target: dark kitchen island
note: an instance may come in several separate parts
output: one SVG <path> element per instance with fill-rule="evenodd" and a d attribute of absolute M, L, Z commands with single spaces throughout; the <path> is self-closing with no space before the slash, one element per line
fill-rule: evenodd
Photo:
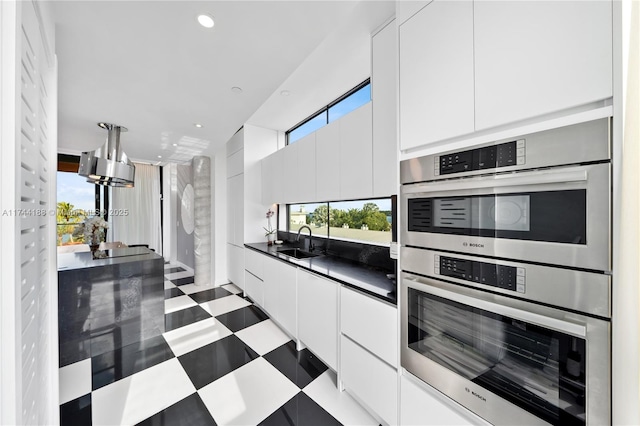
<path fill-rule="evenodd" d="M 64 253 L 58 255 L 58 314 L 60 367 L 94 356 L 121 348 L 159 335 L 164 332 L 164 259 L 154 252 L 141 247 L 105 250 L 106 258 L 94 259 L 91 252 Z"/>

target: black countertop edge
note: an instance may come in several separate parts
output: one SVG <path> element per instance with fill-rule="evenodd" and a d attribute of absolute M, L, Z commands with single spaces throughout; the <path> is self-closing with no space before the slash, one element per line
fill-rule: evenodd
<path fill-rule="evenodd" d="M 397 287 L 395 282 L 387 278 L 387 272 L 373 268 L 357 262 L 330 255 L 324 255 L 303 259 L 299 259 L 279 253 L 278 249 L 293 248 L 289 246 L 277 245 L 269 246 L 265 243 L 248 243 L 243 245 L 249 249 L 271 256 L 281 261 L 336 281 L 346 286 L 360 291 L 383 301 L 397 306 Z"/>
<path fill-rule="evenodd" d="M 155 260 L 163 260 L 162 256 L 146 248 L 149 253 L 137 253 L 132 255 L 128 255 L 108 258 L 93 259 L 91 252 L 83 252 L 61 253 L 57 255 L 58 272 L 74 271 L 75 270 L 100 267 L 111 266 L 133 262 Z"/>

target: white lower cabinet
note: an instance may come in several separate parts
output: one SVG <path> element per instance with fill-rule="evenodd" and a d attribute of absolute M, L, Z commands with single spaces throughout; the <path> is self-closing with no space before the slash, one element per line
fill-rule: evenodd
<path fill-rule="evenodd" d="M 347 337 L 341 335 L 341 368 L 341 381 L 346 391 L 353 395 L 370 410 L 374 412 L 386 423 L 392 425 L 398 423 L 398 409 L 397 405 L 398 383 L 397 370 L 386 363 Z"/>
<path fill-rule="evenodd" d="M 298 269 L 298 338 L 312 352 L 332 369 L 337 371 L 338 347 L 338 283 L 308 272 L 302 269 Z"/>
<path fill-rule="evenodd" d="M 228 279 L 239 288 L 243 290 L 244 288 L 244 248 L 231 244 L 227 244 L 228 270 Z"/>
<path fill-rule="evenodd" d="M 468 411 L 436 390 L 421 382 L 417 378 L 407 376 L 406 373 L 401 377 L 400 394 L 400 424 L 405 425 L 435 425 L 454 425 L 458 426 L 467 425 L 489 425 L 485 421 Z"/>
<path fill-rule="evenodd" d="M 297 311 L 296 307 L 297 299 L 297 267 L 289 265 L 281 261 L 274 258 L 264 257 L 263 270 L 264 303 L 263 307 L 272 318 L 287 331 L 289 335 L 295 338 L 297 335 Z"/>
<path fill-rule="evenodd" d="M 257 304 L 262 307 L 264 306 L 264 284 L 262 280 L 254 275 L 246 269 L 245 274 L 245 286 L 244 290 L 246 295 Z"/>

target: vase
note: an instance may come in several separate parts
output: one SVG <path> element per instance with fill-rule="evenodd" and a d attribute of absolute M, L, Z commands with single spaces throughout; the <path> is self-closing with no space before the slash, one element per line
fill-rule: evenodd
<path fill-rule="evenodd" d="M 269 246 L 273 245 L 276 238 L 275 232 L 274 234 L 268 234 L 267 237 L 267 245 Z"/>

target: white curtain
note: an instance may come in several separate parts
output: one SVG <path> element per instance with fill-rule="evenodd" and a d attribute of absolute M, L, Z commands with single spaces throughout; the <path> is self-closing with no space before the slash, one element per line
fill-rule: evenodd
<path fill-rule="evenodd" d="M 162 254 L 160 202 L 160 172 L 157 166 L 136 163 L 134 188 L 112 188 L 110 205 L 109 226 L 110 241 L 120 241 L 128 245 L 139 244 L 146 244 L 158 253 Z"/>

